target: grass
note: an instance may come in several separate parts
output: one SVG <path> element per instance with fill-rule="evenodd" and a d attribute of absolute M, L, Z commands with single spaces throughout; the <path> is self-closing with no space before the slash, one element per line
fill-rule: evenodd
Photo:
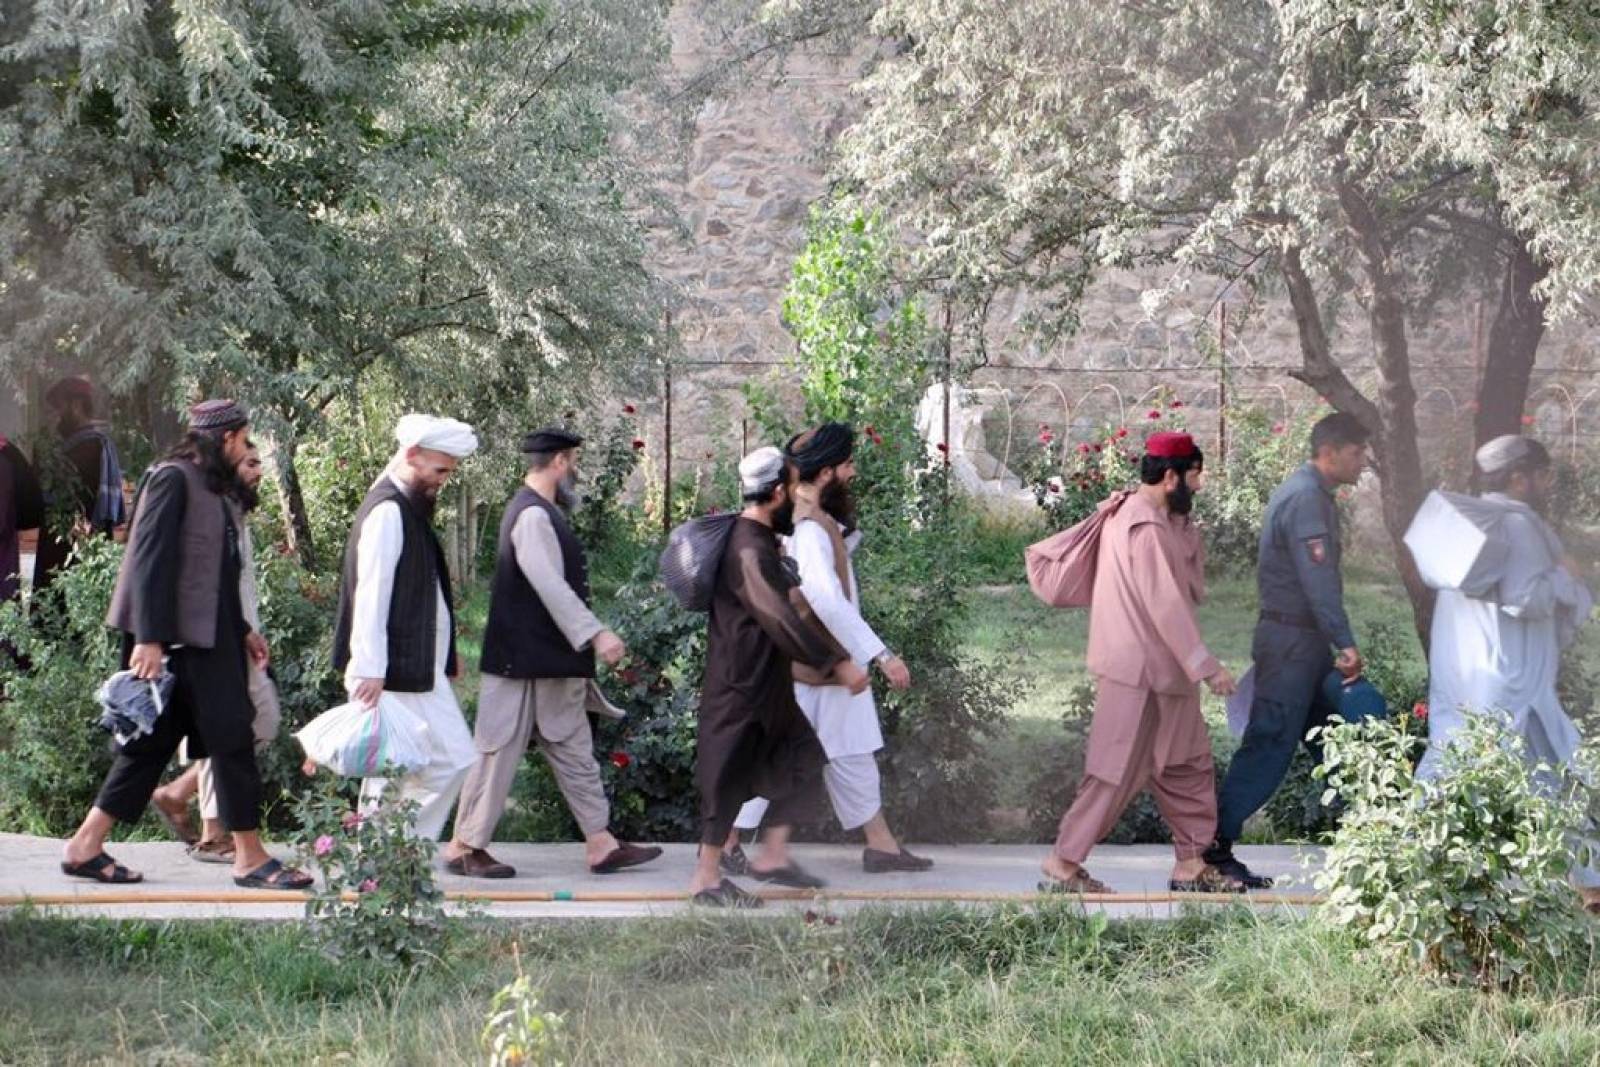
<path fill-rule="evenodd" d="M 406 974 L 332 963 L 304 948 L 297 925 L 47 920 L 23 915 L 0 924 L 0 1058 L 12 1064 L 163 1063 L 481 1064 L 477 1038 L 493 991 L 513 978 L 512 943 L 539 989 L 542 1006 L 565 1014 L 562 1060 L 574 1064 L 1232 1064 L 1572 1064 L 1600 1062 L 1600 1004 L 1591 959 L 1582 959 L 1521 995 L 1484 994 L 1430 979 L 1356 951 L 1350 939 L 1324 926 L 1233 913 L 1167 922 L 1091 922 L 1063 904 L 1032 911 L 1009 908 L 866 912 L 829 927 L 786 916 L 751 919 L 732 916 L 494 926 L 460 934 L 441 961 Z"/>

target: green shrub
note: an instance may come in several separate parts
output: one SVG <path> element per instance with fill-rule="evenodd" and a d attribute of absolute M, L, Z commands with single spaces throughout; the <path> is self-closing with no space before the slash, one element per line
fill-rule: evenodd
<path fill-rule="evenodd" d="M 390 777 L 380 804 L 370 813 L 357 812 L 353 803 L 357 782 L 320 772 L 312 786 L 302 791 L 294 809 L 299 829 L 292 838 L 301 864 L 321 877 L 305 906 L 309 933 L 324 952 L 336 958 L 407 964 L 435 956 L 447 929 L 443 893 L 438 889 L 433 872 L 434 842 L 414 836 L 408 826 L 418 807 L 414 801 L 401 801 L 397 777 Z"/>
<path fill-rule="evenodd" d="M 1337 794 L 1345 809 L 1316 885 L 1329 896 L 1322 913 L 1335 924 L 1353 928 L 1371 947 L 1440 973 L 1468 978 L 1490 988 L 1518 984 L 1536 967 L 1553 963 L 1581 942 L 1586 925 L 1566 878 L 1575 861 L 1574 840 L 1585 826 L 1595 790 L 1579 776 L 1564 775 L 1560 789 L 1546 789 L 1534 781 L 1521 740 L 1498 714 L 1471 715 L 1445 756 L 1439 777 L 1429 782 L 1415 780 L 1412 770 L 1421 742 L 1400 717 L 1337 726 L 1322 732 L 1328 800 Z"/>
<path fill-rule="evenodd" d="M 100 710 L 95 694 L 101 682 L 118 668 L 120 646 L 104 620 L 123 552 L 121 545 L 99 537 L 77 542 L 73 565 L 58 573 L 50 587 L 19 602 L 0 604 L 0 639 L 11 652 L 0 659 L 0 809 L 0 826 L 52 836 L 71 834 L 87 812 L 111 763 L 111 739 L 98 725 Z"/>

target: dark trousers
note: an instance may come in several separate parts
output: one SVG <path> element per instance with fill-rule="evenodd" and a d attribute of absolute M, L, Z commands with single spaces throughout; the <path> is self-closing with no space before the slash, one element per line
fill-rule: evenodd
<path fill-rule="evenodd" d="M 262 785 L 254 747 L 253 710 L 248 696 L 243 649 L 236 641 L 212 650 L 181 648 L 170 651 L 169 666 L 175 681 L 171 700 L 157 720 L 153 733 L 130 742 L 119 752 L 96 800 L 96 806 L 120 821 L 130 823 L 139 821 L 169 762 L 185 737 L 191 737 L 190 756 L 210 758 L 217 793 L 219 817 L 227 831 L 258 830 Z"/>
<path fill-rule="evenodd" d="M 1221 789 L 1218 807 L 1218 838 L 1228 842 L 1238 841 L 1247 818 L 1260 809 L 1280 786 L 1299 745 L 1304 743 L 1315 758 L 1320 758 L 1320 746 L 1306 739 L 1307 732 L 1338 713 L 1322 696 L 1322 684 L 1333 668 L 1332 653 L 1319 633 L 1264 620 L 1258 624 L 1253 640 L 1254 692 L 1249 724 L 1231 761 Z"/>

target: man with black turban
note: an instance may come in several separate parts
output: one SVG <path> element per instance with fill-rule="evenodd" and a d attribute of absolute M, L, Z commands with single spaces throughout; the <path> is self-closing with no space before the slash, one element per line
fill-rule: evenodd
<path fill-rule="evenodd" d="M 496 568 L 483 640 L 481 691 L 473 741 L 480 756 L 463 786 L 453 839 L 446 852 L 447 867 L 454 873 L 483 878 L 511 878 L 516 871 L 487 852 L 529 741 L 536 740 L 585 839 L 587 864 L 592 873 L 606 874 L 656 859 L 662 850 L 621 842 L 609 831 L 609 807 L 595 753 L 587 710 L 610 710 L 594 685 L 597 656 L 613 667 L 627 654 L 623 642 L 590 611 L 586 557 L 563 509 L 576 499 L 577 457 L 583 438 L 562 428 L 547 428 L 527 435 L 521 449 L 527 463 L 523 484 L 507 505 L 500 526 Z"/>
<path fill-rule="evenodd" d="M 854 432 L 844 423 L 830 422 L 792 438 L 785 449 L 794 469 L 794 531 L 787 540 L 787 552 L 799 568 L 802 595 L 823 627 L 861 669 L 875 663 L 892 687 L 903 690 L 910 686 L 910 672 L 864 620 L 851 556 L 860 542 L 849 487 L 856 474 L 853 456 Z M 872 691 L 853 692 L 833 675 L 796 662 L 793 667 L 795 700 L 815 731 L 828 759 L 823 776 L 835 813 L 846 831 L 863 830 L 867 841 L 862 864 L 868 873 L 923 871 L 933 862 L 904 850 L 890 830 L 882 809 L 881 780 L 875 754 L 884 744 Z M 767 803 L 759 797 L 743 806 L 723 857 L 723 869 L 762 878 L 760 871 L 750 870 L 738 841 L 738 831 L 759 828 Z"/>

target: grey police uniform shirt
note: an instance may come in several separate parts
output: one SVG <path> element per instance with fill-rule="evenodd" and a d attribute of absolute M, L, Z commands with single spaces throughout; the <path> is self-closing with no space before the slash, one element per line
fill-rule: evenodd
<path fill-rule="evenodd" d="M 1333 647 L 1341 650 L 1356 645 L 1343 604 L 1339 518 L 1333 492 L 1309 462 L 1294 473 L 1274 492 L 1266 510 L 1259 548 L 1258 589 L 1261 611 L 1267 620 L 1314 629 L 1322 634 Z"/>

